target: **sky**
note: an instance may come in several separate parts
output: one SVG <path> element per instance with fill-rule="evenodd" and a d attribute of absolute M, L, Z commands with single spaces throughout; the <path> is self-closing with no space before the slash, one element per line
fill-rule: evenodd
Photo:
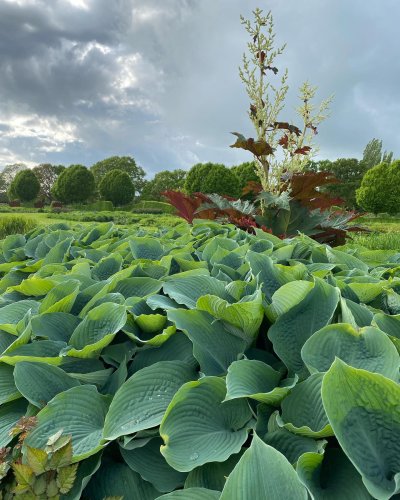
<path fill-rule="evenodd" d="M 287 50 L 276 62 L 279 69 L 288 68 L 290 91 L 281 119 L 296 123 L 294 110 L 300 84 L 306 80 L 318 86 L 318 99 L 334 94 L 330 118 L 321 125 L 318 136 L 319 158 L 360 157 L 367 142 L 375 137 L 383 140 L 384 148 L 400 155 L 400 67 L 398 25 L 400 2 L 395 0 L 19 0 L 0 0 L 0 167 L 17 162 L 25 162 L 30 166 L 45 162 L 67 165 L 77 163 L 89 165 L 114 154 L 133 156 L 151 178 L 157 171 L 178 168 L 189 169 L 194 163 L 210 161 L 232 165 L 253 159 L 246 152 L 228 147 L 233 141 L 230 131 L 238 131 L 247 136 L 255 135 L 247 113 L 249 102 L 237 71 L 249 37 L 240 23 L 240 13 L 249 18 L 255 7 L 273 11 L 277 44 L 287 43 Z"/>

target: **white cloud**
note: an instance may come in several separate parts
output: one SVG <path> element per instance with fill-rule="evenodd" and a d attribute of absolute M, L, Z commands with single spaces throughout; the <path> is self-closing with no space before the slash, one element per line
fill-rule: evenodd
<path fill-rule="evenodd" d="M 76 8 L 88 11 L 90 7 L 89 4 L 90 3 L 86 0 L 65 0 L 67 3 Z"/>

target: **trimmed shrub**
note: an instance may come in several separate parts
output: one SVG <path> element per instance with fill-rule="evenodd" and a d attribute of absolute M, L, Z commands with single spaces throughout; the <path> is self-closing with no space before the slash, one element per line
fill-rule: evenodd
<path fill-rule="evenodd" d="M 35 175 L 32 170 L 26 169 L 18 172 L 11 184 L 9 190 L 9 192 L 12 198 L 17 198 L 24 202 L 28 202 L 34 200 L 37 196 L 40 190 L 40 185 L 39 181 Z"/>
<path fill-rule="evenodd" d="M 362 180 L 361 186 L 356 192 L 357 203 L 365 210 L 375 214 L 384 212 L 390 214 L 394 214 L 399 212 L 400 187 L 400 159 L 390 164 L 382 163 L 367 171 Z"/>
<path fill-rule="evenodd" d="M 244 190 L 243 189 L 247 184 L 247 183 L 251 181 L 256 182 L 260 182 L 258 177 L 255 171 L 255 161 L 250 162 L 245 162 L 239 165 L 232 167 L 231 170 L 236 176 L 238 178 L 240 190 Z"/>
<path fill-rule="evenodd" d="M 83 165 L 72 165 L 63 171 L 62 171 L 52 189 L 53 196 L 64 203 L 68 203 L 81 202 L 85 201 L 93 195 L 95 188 L 95 181 L 92 172 Z"/>
<path fill-rule="evenodd" d="M 188 174 L 185 184 L 185 190 L 190 194 L 197 192 L 209 194 L 215 193 L 220 195 L 237 196 L 240 194 L 240 185 L 238 179 L 232 170 L 221 164 L 209 163 L 199 164 L 192 167 Z"/>
<path fill-rule="evenodd" d="M 134 186 L 127 172 L 117 169 L 107 172 L 100 182 L 99 189 L 101 196 L 106 200 L 112 202 L 114 206 L 119 206 L 127 204 L 133 200 L 135 192 Z"/>

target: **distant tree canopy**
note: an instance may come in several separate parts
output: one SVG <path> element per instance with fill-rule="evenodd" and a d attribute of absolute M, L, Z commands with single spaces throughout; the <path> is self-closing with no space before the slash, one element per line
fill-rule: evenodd
<path fill-rule="evenodd" d="M 145 184 L 145 171 L 139 166 L 135 162 L 134 158 L 127 156 L 113 156 L 95 163 L 90 169 L 95 179 L 96 184 L 98 187 L 102 179 L 109 171 L 117 169 L 124 171 L 128 174 L 135 188 L 136 193 L 140 194 Z"/>
<path fill-rule="evenodd" d="M 54 165 L 47 163 L 42 163 L 32 169 L 34 173 L 38 179 L 40 184 L 40 188 L 39 197 L 48 201 L 52 201 L 52 195 L 51 191 L 53 186 L 61 172 L 66 168 L 61 165 Z"/>
<path fill-rule="evenodd" d="M 239 186 L 241 191 L 246 186 L 249 181 L 260 182 L 258 177 L 255 171 L 255 162 L 253 161 L 251 162 L 245 162 L 236 166 L 233 166 L 231 169 L 238 179 L 239 181 Z"/>
<path fill-rule="evenodd" d="M 146 182 L 142 191 L 141 198 L 145 200 L 162 200 L 161 192 L 169 190 L 180 190 L 184 189 L 187 172 L 181 169 L 177 169 L 171 171 L 167 170 L 156 173 L 152 180 Z"/>
<path fill-rule="evenodd" d="M 29 202 L 34 200 L 38 196 L 40 189 L 40 185 L 39 181 L 33 171 L 29 169 L 25 169 L 18 172 L 12 182 L 9 188 L 9 199 L 18 199 L 24 202 Z"/>
<path fill-rule="evenodd" d="M 62 171 L 52 188 L 52 193 L 53 197 L 65 203 L 74 203 L 87 201 L 93 194 L 95 190 L 95 182 L 93 174 L 89 169 L 82 165 L 72 165 Z"/>
<path fill-rule="evenodd" d="M 367 144 L 364 150 L 362 162 L 363 162 L 365 168 L 365 172 L 371 168 L 381 163 L 391 164 L 393 160 L 393 152 L 386 151 L 382 152 L 382 141 L 374 138 Z"/>
<path fill-rule="evenodd" d="M 114 206 L 119 206 L 128 204 L 134 199 L 135 189 L 130 177 L 127 172 L 117 169 L 113 169 L 106 173 L 100 182 L 99 187 L 100 194 L 104 200 L 112 202 Z"/>
<path fill-rule="evenodd" d="M 221 164 L 210 163 L 197 164 L 192 167 L 188 173 L 185 183 L 185 190 L 190 194 L 195 192 L 214 193 L 235 197 L 240 194 L 240 185 L 237 177 L 232 170 Z"/>
<path fill-rule="evenodd" d="M 0 191 L 5 192 L 9 190 L 11 184 L 18 172 L 25 170 L 29 167 L 23 163 L 16 163 L 14 164 L 6 165 L 0 174 Z"/>
<path fill-rule="evenodd" d="M 358 204 L 365 210 L 376 214 L 382 212 L 394 214 L 399 212 L 400 186 L 400 159 L 391 163 L 390 165 L 384 162 L 368 170 L 362 179 L 361 186 L 357 191 L 356 195 Z"/>

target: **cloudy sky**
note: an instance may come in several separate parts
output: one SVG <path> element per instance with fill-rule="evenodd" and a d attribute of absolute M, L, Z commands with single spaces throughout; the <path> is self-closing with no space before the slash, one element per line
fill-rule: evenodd
<path fill-rule="evenodd" d="M 287 50 L 276 65 L 289 68 L 290 96 L 282 118 L 292 120 L 298 86 L 305 80 L 318 85 L 320 98 L 335 94 L 331 116 L 321 127 L 318 137 L 321 158 L 360 157 L 365 144 L 373 137 L 382 139 L 385 147 L 400 155 L 400 66 L 398 29 L 400 8 L 398 0 L 230 0 L 0 0 L 0 165 L 22 161 L 31 165 L 42 162 L 91 164 L 110 155 L 132 155 L 151 177 L 158 170 L 189 167 L 199 161 L 223 162 L 230 165 L 251 159 L 245 152 L 228 148 L 233 139 L 229 132 L 235 129 L 249 136 L 253 133 L 246 113 L 248 101 L 237 71 L 248 38 L 238 19 L 241 13 L 248 17 L 256 6 L 273 11 L 278 43 L 287 42 Z"/>

